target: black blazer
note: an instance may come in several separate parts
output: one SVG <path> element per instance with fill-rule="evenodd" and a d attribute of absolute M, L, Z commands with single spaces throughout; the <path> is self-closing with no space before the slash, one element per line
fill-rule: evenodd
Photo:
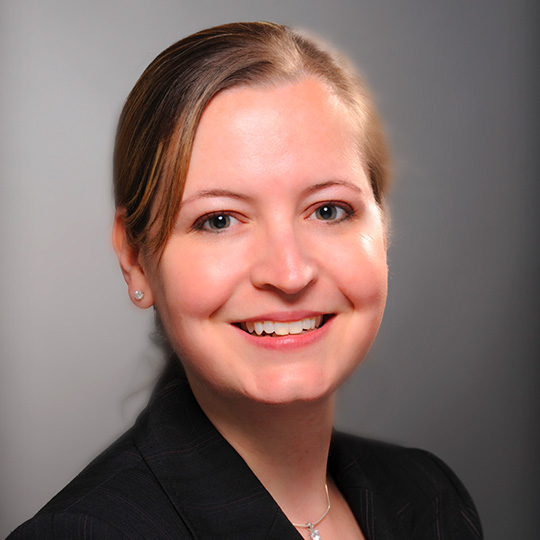
<path fill-rule="evenodd" d="M 184 377 L 178 374 L 169 374 L 158 388 L 133 428 L 95 460 L 33 518 L 14 531 L 7 539 L 44 540 L 155 540 L 192 539 L 203 540 L 300 540 L 300 535 L 240 456 L 219 433 L 200 409 Z M 328 466 L 334 480 L 346 498 L 367 540 L 413 539 L 454 540 L 482 538 L 480 522 L 473 503 L 462 484 L 445 464 L 427 452 L 383 444 L 335 432 L 332 441 Z"/>

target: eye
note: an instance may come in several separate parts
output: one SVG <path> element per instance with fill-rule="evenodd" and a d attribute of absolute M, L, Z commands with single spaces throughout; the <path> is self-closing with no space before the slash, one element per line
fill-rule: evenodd
<path fill-rule="evenodd" d="M 210 229 L 215 230 L 221 230 L 226 228 L 230 226 L 231 220 L 230 216 L 223 214 L 220 214 L 209 217 L 205 222 Z"/>
<path fill-rule="evenodd" d="M 354 215 L 352 209 L 342 204 L 332 203 L 324 203 L 315 209 L 315 211 L 310 215 L 310 219 L 315 219 L 330 222 L 340 222 Z"/>
<path fill-rule="evenodd" d="M 230 215 L 223 212 L 214 212 L 216 213 L 207 214 L 198 219 L 195 223 L 193 227 L 195 230 L 211 232 L 220 232 L 230 227 L 237 219 Z"/>

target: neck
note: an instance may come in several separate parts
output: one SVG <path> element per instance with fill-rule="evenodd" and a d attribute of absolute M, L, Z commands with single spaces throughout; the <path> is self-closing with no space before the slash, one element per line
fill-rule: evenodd
<path fill-rule="evenodd" d="M 248 402 L 240 398 L 222 398 L 217 394 L 203 391 L 192 381 L 192 389 L 201 407 L 212 423 L 243 459 L 280 506 L 291 521 L 299 523 L 317 520 L 327 507 L 325 488 L 327 472 L 327 461 L 333 423 L 334 395 L 314 402 L 279 405 Z"/>

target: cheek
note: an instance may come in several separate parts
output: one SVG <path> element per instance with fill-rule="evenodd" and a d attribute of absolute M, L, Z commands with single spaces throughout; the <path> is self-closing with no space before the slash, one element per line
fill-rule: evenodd
<path fill-rule="evenodd" d="M 386 245 L 384 238 L 366 236 L 362 236 L 360 242 L 362 247 L 365 273 L 366 278 L 365 283 L 366 287 L 365 294 L 369 296 L 372 295 L 375 300 L 380 299 L 384 302 L 386 301 L 388 278 L 388 271 Z"/>
<path fill-rule="evenodd" d="M 176 318 L 199 317 L 210 315 L 219 309 L 231 295 L 243 270 L 240 265 L 238 257 L 233 257 L 231 253 L 221 253 L 210 246 L 205 249 L 194 249 L 189 246 L 176 246 L 172 245 L 160 262 L 161 304 L 165 304 L 165 309 Z"/>
<path fill-rule="evenodd" d="M 326 259 L 332 263 L 333 274 L 340 289 L 354 306 L 374 307 L 384 309 L 387 291 L 387 278 L 388 272 L 384 237 L 378 235 L 374 236 L 360 234 L 352 240 L 342 245 L 338 249 L 326 254 Z"/>

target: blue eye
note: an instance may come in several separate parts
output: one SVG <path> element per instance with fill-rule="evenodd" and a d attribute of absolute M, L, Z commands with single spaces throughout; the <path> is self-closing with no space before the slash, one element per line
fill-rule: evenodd
<path fill-rule="evenodd" d="M 226 228 L 230 226 L 231 220 L 230 216 L 223 214 L 219 214 L 208 217 L 205 222 L 210 230 L 221 230 Z"/>
<path fill-rule="evenodd" d="M 223 231 L 231 226 L 236 218 L 226 213 L 220 212 L 214 212 L 200 217 L 195 223 L 193 227 L 194 230 L 219 233 L 219 232 Z"/>
<path fill-rule="evenodd" d="M 314 218 L 323 221 L 335 222 L 339 222 L 351 216 L 353 212 L 349 209 L 345 208 L 341 205 L 327 203 L 320 206 L 315 210 L 313 214 Z"/>
<path fill-rule="evenodd" d="M 316 218 L 323 220 L 332 220 L 336 219 L 337 215 L 337 210 L 336 206 L 332 205 L 325 205 L 318 208 L 315 212 Z"/>

